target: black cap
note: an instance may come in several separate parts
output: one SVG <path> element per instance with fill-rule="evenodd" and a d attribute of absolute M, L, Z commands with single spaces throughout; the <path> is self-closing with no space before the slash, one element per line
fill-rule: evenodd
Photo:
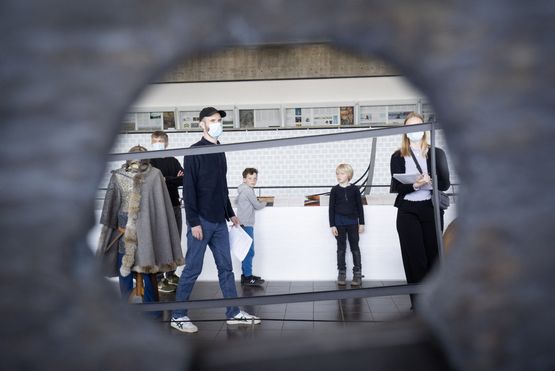
<path fill-rule="evenodd" d="M 226 117 L 226 112 L 221 110 L 217 110 L 216 108 L 212 107 L 204 107 L 200 112 L 199 117 L 199 121 L 202 121 L 203 118 L 211 116 L 216 113 L 219 113 L 222 118 Z"/>

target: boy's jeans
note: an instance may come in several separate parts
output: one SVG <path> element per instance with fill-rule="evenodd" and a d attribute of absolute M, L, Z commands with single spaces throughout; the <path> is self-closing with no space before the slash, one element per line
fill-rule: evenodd
<path fill-rule="evenodd" d="M 252 238 L 253 238 L 253 241 L 250 247 L 249 251 L 242 262 L 242 270 L 244 277 L 248 277 L 252 275 L 252 266 L 253 258 L 255 254 L 254 249 L 254 227 L 252 226 L 244 226 L 242 227 L 248 235 Z"/>
<path fill-rule="evenodd" d="M 207 244 L 212 251 L 217 268 L 220 287 L 224 298 L 233 298 L 237 296 L 230 252 L 229 234 L 226 222 L 218 223 L 212 223 L 200 217 L 203 236 L 203 240 L 198 240 L 192 236 L 190 225 L 187 229 L 187 250 L 185 259 L 186 265 L 180 277 L 179 283 L 176 292 L 176 301 L 188 301 L 192 290 L 195 283 L 202 270 L 203 262 Z M 227 318 L 231 318 L 239 313 L 239 307 L 227 307 L 226 314 Z M 172 316 L 175 318 L 186 316 L 188 311 L 186 309 L 173 311 Z"/>

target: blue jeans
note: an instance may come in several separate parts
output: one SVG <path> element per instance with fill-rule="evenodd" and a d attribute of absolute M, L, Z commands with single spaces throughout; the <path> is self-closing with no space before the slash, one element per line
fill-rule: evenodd
<path fill-rule="evenodd" d="M 247 277 L 252 275 L 252 264 L 253 258 L 255 254 L 254 249 L 254 227 L 252 226 L 244 226 L 242 227 L 248 235 L 252 238 L 253 238 L 253 241 L 249 250 L 249 251 L 242 262 L 242 269 L 243 275 Z"/>
<path fill-rule="evenodd" d="M 204 257 L 207 245 L 211 249 L 217 268 L 220 287 L 224 298 L 236 298 L 237 294 L 231 259 L 228 228 L 225 222 L 219 223 L 212 223 L 200 217 L 203 236 L 203 240 L 198 240 L 192 236 L 190 225 L 187 229 L 187 250 L 185 259 L 186 265 L 180 277 L 179 283 L 176 292 L 176 301 L 188 301 L 194 285 L 198 277 L 202 271 Z M 227 318 L 231 318 L 239 313 L 239 308 L 235 306 L 226 308 L 226 314 Z M 186 309 L 173 311 L 172 316 L 175 318 L 186 316 L 188 311 Z"/>
<path fill-rule="evenodd" d="M 142 274 L 144 285 L 144 292 L 143 301 L 144 303 L 151 302 L 158 302 L 158 295 L 156 283 L 155 274 L 146 274 Z M 124 300 L 127 300 L 133 289 L 133 280 L 134 276 L 133 272 L 132 272 L 124 278 L 119 272 L 119 268 L 122 266 L 122 261 L 123 253 L 118 253 L 117 263 L 118 265 L 118 271 L 120 292 Z M 162 313 L 160 312 L 152 312 L 152 316 L 156 318 L 160 317 Z"/>

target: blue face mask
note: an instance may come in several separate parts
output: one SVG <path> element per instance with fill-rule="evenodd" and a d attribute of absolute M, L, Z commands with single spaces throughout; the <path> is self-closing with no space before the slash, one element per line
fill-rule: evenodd
<path fill-rule="evenodd" d="M 416 142 L 421 141 L 424 135 L 424 132 L 420 131 L 421 132 L 414 132 L 408 133 L 406 134 L 410 141 L 412 142 Z"/>
<path fill-rule="evenodd" d="M 152 149 L 155 150 L 164 150 L 165 148 L 165 144 L 163 143 L 157 142 L 152 144 Z"/>
<path fill-rule="evenodd" d="M 223 126 L 221 122 L 216 122 L 218 123 L 211 123 L 209 129 L 208 134 L 212 137 L 216 139 L 222 134 L 223 130 Z"/>

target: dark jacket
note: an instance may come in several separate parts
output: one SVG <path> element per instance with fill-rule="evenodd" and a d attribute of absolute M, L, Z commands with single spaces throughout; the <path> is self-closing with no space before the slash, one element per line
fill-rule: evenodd
<path fill-rule="evenodd" d="M 360 225 L 364 225 L 364 214 L 360 192 L 357 186 L 351 184 L 346 187 L 341 187 L 339 184 L 331 188 L 329 203 L 329 219 L 330 227 L 336 226 L 335 218 L 337 213 L 352 219 L 356 219 Z"/>
<path fill-rule="evenodd" d="M 438 190 L 445 191 L 450 187 L 449 172 L 447 160 L 445 153 L 442 149 L 436 147 L 436 165 Z M 398 193 L 393 206 L 398 207 L 406 194 L 410 193 L 415 191 L 412 184 L 403 184 L 392 177 L 391 180 L 390 193 Z M 391 157 L 390 166 L 391 175 L 396 174 L 403 174 L 406 172 L 405 165 L 405 160 L 401 155 L 400 150 L 396 150 Z M 431 154 L 429 151 L 426 161 L 431 177 L 433 178 L 431 162 Z"/>
<path fill-rule="evenodd" d="M 184 158 L 183 197 L 185 208 L 186 218 L 188 226 L 192 227 L 200 225 L 200 217 L 214 223 L 219 223 L 224 222 L 235 215 L 229 199 L 227 182 L 226 178 L 227 168 L 226 158 L 224 153 L 216 153 L 214 154 L 209 154 L 186 156 Z M 203 138 L 198 142 L 190 147 L 206 145 L 216 145 Z"/>
<path fill-rule="evenodd" d="M 178 187 L 183 185 L 183 176 L 178 177 L 177 175 L 179 171 L 183 171 L 182 167 L 178 160 L 173 157 L 167 157 L 165 158 L 158 158 L 150 160 L 151 165 L 159 169 L 164 177 L 165 181 L 171 201 L 173 206 L 180 206 L 179 198 Z"/>

